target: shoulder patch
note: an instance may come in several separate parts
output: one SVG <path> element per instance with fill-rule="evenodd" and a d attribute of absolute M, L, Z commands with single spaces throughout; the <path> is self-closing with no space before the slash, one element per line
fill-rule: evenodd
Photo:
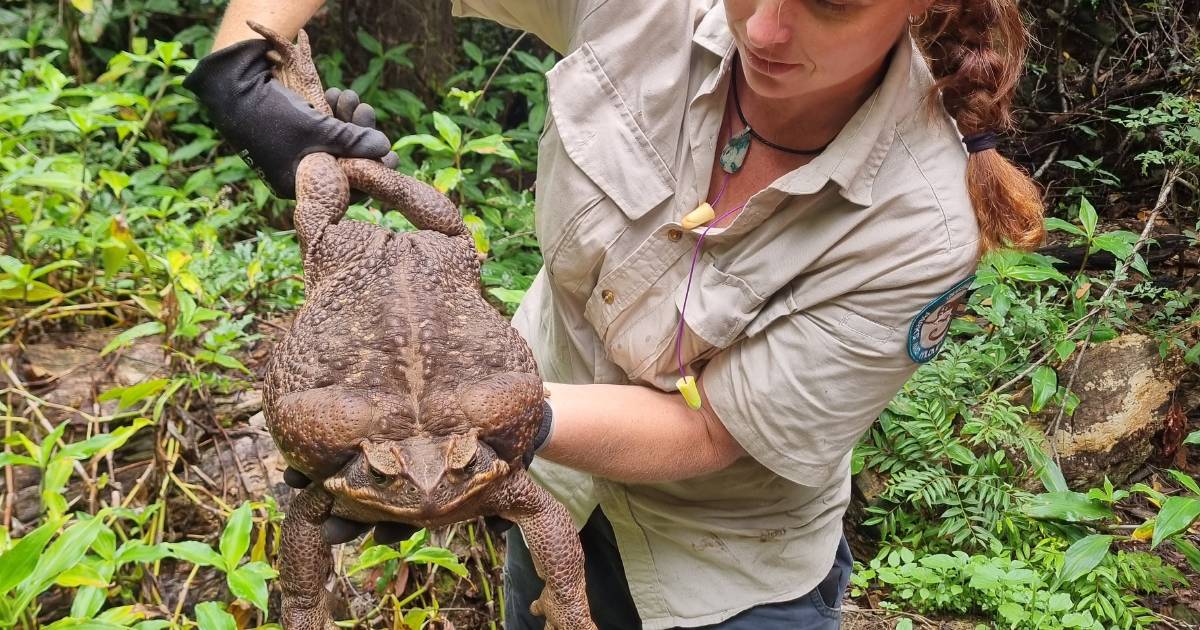
<path fill-rule="evenodd" d="M 913 320 L 909 330 L 907 347 L 909 356 L 915 363 L 925 363 L 934 358 L 942 345 L 958 305 L 966 294 L 975 276 L 971 275 L 958 283 L 925 306 L 921 310 Z"/>

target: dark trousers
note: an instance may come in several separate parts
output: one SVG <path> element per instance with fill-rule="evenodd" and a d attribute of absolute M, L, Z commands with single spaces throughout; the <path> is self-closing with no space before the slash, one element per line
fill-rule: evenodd
<path fill-rule="evenodd" d="M 835 630 L 841 626 L 841 599 L 850 578 L 852 559 L 847 540 L 843 537 L 839 545 L 833 567 L 821 583 L 809 593 L 793 600 L 756 606 L 720 623 L 702 627 L 712 630 Z M 585 556 L 585 575 L 592 616 L 600 630 L 636 630 L 642 626 L 631 596 L 610 523 L 598 508 L 581 531 L 580 536 Z M 529 613 L 529 605 L 541 594 L 543 583 L 535 572 L 530 555 L 518 528 L 514 527 L 507 532 L 507 558 L 504 572 L 506 621 L 505 630 L 543 630 L 544 620 Z"/>

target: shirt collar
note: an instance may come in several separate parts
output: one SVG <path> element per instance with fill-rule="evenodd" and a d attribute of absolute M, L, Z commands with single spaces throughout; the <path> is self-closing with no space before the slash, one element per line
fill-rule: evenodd
<path fill-rule="evenodd" d="M 872 204 L 872 188 L 878 170 L 891 147 L 897 124 L 917 109 L 933 81 L 922 55 L 906 31 L 897 43 L 882 81 L 821 155 L 808 164 L 785 175 L 775 182 L 772 187 L 789 195 L 811 194 L 820 190 L 831 180 L 838 184 L 840 194 L 850 202 L 864 207 Z M 701 88 L 701 93 L 710 92 L 727 79 L 735 48 L 723 3 L 718 0 L 700 16 L 692 39 L 693 43 L 723 59 Z"/>

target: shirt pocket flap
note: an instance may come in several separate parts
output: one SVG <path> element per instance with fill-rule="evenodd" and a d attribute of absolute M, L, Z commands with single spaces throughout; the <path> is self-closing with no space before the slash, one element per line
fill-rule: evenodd
<path fill-rule="evenodd" d="M 713 257 L 706 252 L 694 271 L 690 292 L 684 282 L 675 293 L 676 308 L 682 311 L 688 328 L 707 343 L 717 348 L 729 347 L 746 329 L 747 325 L 753 322 L 766 300 L 754 291 L 742 278 L 725 272 L 715 266 Z"/>
<path fill-rule="evenodd" d="M 658 205 L 672 194 L 676 183 L 668 167 L 655 150 L 612 83 L 604 72 L 592 48 L 586 43 L 563 59 L 547 74 L 549 106 L 564 147 L 569 156 L 621 209 L 630 220 L 636 220 Z"/>

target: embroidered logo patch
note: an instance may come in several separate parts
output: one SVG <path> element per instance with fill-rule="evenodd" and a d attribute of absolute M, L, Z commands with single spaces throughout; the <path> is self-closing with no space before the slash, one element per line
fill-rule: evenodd
<path fill-rule="evenodd" d="M 969 287 L 976 276 L 972 275 L 958 283 L 925 306 L 917 315 L 911 324 L 908 336 L 908 354 L 914 362 L 925 363 L 934 358 L 944 341 L 951 322 L 963 297 L 967 294 Z"/>

